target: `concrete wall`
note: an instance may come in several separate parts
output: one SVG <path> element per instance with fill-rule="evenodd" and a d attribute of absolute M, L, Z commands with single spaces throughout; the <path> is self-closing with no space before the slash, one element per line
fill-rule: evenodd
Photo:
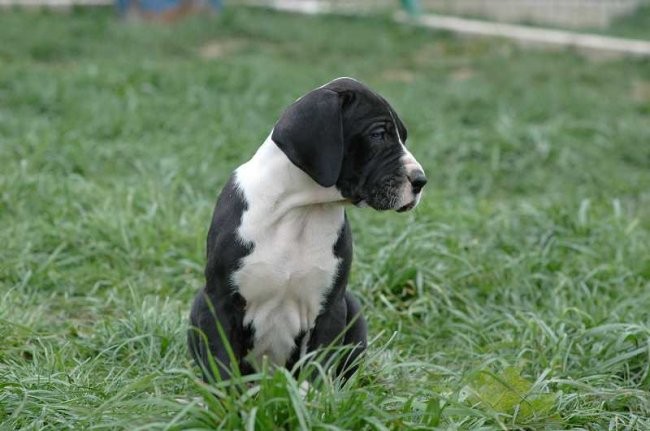
<path fill-rule="evenodd" d="M 507 22 L 525 22 L 560 26 L 565 27 L 606 27 L 613 18 L 632 13 L 644 0 L 420 0 L 423 11 L 486 18 Z"/>

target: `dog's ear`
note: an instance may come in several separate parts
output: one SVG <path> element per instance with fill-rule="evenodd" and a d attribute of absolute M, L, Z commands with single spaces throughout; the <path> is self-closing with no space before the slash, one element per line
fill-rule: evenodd
<path fill-rule="evenodd" d="M 342 102 L 337 92 L 323 88 L 319 88 L 310 92 L 298 100 L 285 111 L 273 130 L 272 139 L 291 161 L 320 185 L 324 187 L 331 187 L 336 183 L 341 170 L 344 151 L 344 144 L 342 118 Z"/>

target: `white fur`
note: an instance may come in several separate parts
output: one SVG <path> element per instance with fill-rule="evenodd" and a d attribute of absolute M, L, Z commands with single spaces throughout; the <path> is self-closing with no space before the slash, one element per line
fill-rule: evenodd
<path fill-rule="evenodd" d="M 323 188 L 292 163 L 269 136 L 250 161 L 236 169 L 236 181 L 248 204 L 238 231 L 241 238 L 254 244 L 253 252 L 243 259 L 241 267 L 232 277 L 246 301 L 244 324 L 252 324 L 254 331 L 254 348 L 251 354 L 253 363 L 260 364 L 263 356 L 267 356 L 270 362 L 276 365 L 284 365 L 295 347 L 295 338 L 301 331 L 308 332 L 313 326 L 324 299 L 333 282 L 340 260 L 333 255 L 333 248 L 344 220 L 344 199 L 335 187 Z"/>
<path fill-rule="evenodd" d="M 413 172 L 419 170 L 424 173 L 423 168 L 406 147 L 399 133 L 399 130 L 392 113 L 390 113 L 398 139 L 402 147 L 403 153 L 401 160 L 408 176 Z M 419 204 L 422 194 L 421 192 L 414 194 L 411 183 L 406 179 L 401 186 L 401 190 L 399 194 L 400 198 L 395 205 L 395 210 L 413 203 L 413 208 Z"/>

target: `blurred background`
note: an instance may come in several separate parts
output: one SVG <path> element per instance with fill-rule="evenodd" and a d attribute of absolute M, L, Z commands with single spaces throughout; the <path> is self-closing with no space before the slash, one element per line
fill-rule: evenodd
<path fill-rule="evenodd" d="M 401 8 L 411 13 L 432 13 L 488 19 L 503 22 L 514 22 L 572 28 L 605 28 L 621 17 L 632 17 L 636 15 L 638 20 L 643 20 L 638 16 L 644 14 L 639 10 L 648 7 L 648 0 L 233 0 L 228 2 L 228 6 L 253 6 L 315 13 L 320 12 L 330 12 L 354 14 L 372 14 L 393 12 Z M 123 15 L 139 15 L 148 19 L 156 18 L 166 20 L 177 19 L 189 13 L 195 13 L 209 10 L 216 11 L 222 8 L 224 0 L 0 0 L 0 6 L 5 8 L 18 7 L 36 8 L 41 7 L 63 10 L 76 6 L 92 7 L 113 6 Z"/>
<path fill-rule="evenodd" d="M 639 0 L 378 0 L 374 1 L 82 0 L 0 0 L 0 429 L 531 429 L 650 430 L 650 58 L 650 4 Z M 409 146 L 430 177 L 421 205 L 408 215 L 349 209 L 356 249 L 349 288 L 361 298 L 373 340 L 360 376 L 343 388 L 333 383 L 303 399 L 290 375 L 257 376 L 258 395 L 230 393 L 229 402 L 218 404 L 195 379 L 184 341 L 189 305 L 203 281 L 205 241 L 215 199 L 232 170 L 252 156 L 286 106 L 304 93 L 338 76 L 354 76 L 387 97 L 407 126 Z"/>
<path fill-rule="evenodd" d="M 639 9 L 649 6 L 647 0 L 234 0 L 227 3 L 231 6 L 255 6 L 282 9 L 291 9 L 316 12 L 361 13 L 369 14 L 394 11 L 402 7 L 411 13 L 436 13 L 489 19 L 499 21 L 541 24 L 574 28 L 607 27 L 616 19 L 627 16 L 639 15 Z M 121 13 L 141 14 L 150 18 L 157 14 L 164 19 L 175 19 L 191 11 L 218 10 L 223 7 L 223 0 L 0 0 L 0 7 L 46 7 L 64 9 L 74 6 L 116 6 Z"/>

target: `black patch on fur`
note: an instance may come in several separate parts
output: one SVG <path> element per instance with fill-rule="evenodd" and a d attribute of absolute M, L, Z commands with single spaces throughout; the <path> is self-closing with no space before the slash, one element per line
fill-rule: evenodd
<path fill-rule="evenodd" d="M 222 379 L 230 376 L 230 360 L 224 343 L 218 329 L 219 324 L 229 342 L 235 357 L 239 363 L 240 371 L 245 375 L 253 370 L 243 359 L 252 347 L 252 328 L 243 325 L 246 302 L 231 281 L 231 275 L 240 267 L 242 259 L 253 251 L 253 244 L 244 242 L 237 233 L 243 214 L 248 207 L 246 200 L 236 186 L 234 173 L 224 187 L 217 201 L 207 239 L 207 264 L 205 270 L 206 285 L 195 297 L 190 316 L 191 327 L 188 336 L 188 345 L 194 359 L 201 368 L 207 381 L 215 377 L 210 369 L 208 356 L 211 355 L 221 365 L 219 369 Z M 203 339 L 203 335 L 207 338 L 207 342 Z"/>
<path fill-rule="evenodd" d="M 272 135 L 272 139 L 276 144 L 287 156 L 293 164 L 297 166 L 323 187 L 330 187 L 335 184 L 340 172 L 343 156 L 343 131 L 341 119 L 341 101 L 338 94 L 325 88 L 312 91 L 301 98 L 289 107 L 283 114 L 275 126 Z"/>

